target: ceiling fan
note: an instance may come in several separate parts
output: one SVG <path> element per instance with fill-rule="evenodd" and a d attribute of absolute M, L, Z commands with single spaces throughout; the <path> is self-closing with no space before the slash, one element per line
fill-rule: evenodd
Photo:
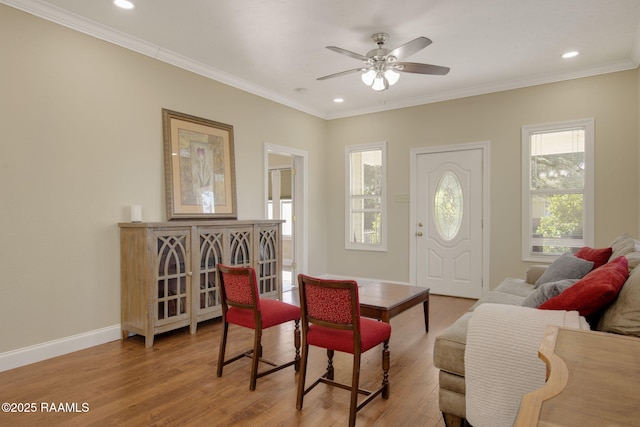
<path fill-rule="evenodd" d="M 419 37 L 392 50 L 383 47 L 389 38 L 388 33 L 373 33 L 372 38 L 378 47 L 370 51 L 365 56 L 334 46 L 329 46 L 325 48 L 364 62 L 364 66 L 353 69 L 321 77 L 316 80 L 324 80 L 353 73 L 360 72 L 363 82 L 377 91 L 382 91 L 387 89 L 398 81 L 400 72 L 437 75 L 445 75 L 450 71 L 449 67 L 410 62 L 397 62 L 418 52 L 432 43 L 430 39 L 423 37 Z"/>

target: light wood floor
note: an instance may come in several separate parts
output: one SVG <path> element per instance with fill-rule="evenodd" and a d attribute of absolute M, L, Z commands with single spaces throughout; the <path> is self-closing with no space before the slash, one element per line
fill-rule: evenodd
<path fill-rule="evenodd" d="M 295 409 L 297 376 L 292 367 L 258 379 L 256 392 L 249 391 L 249 358 L 225 366 L 223 377 L 217 378 L 215 374 L 221 330 L 220 319 L 200 323 L 196 335 L 190 335 L 186 328 L 156 337 L 153 349 L 145 349 L 143 337 L 135 336 L 125 341 L 116 341 L 12 370 L 0 373 L 0 402 L 37 405 L 37 413 L 0 413 L 0 425 L 23 426 L 185 426 L 305 426 L 316 427 L 347 425 L 349 392 L 320 384 L 305 397 L 302 412 Z M 472 300 L 432 295 L 430 299 L 430 332 L 425 334 L 421 305 L 412 308 L 392 319 L 390 393 L 389 400 L 377 398 L 358 413 L 357 424 L 361 426 L 445 426 L 438 408 L 438 378 L 432 357 L 434 338 L 471 306 Z M 264 357 L 280 363 L 293 357 L 293 324 L 267 329 L 263 337 Z M 373 389 L 381 382 L 381 356 L 379 347 L 364 354 L 361 372 L 361 387 Z M 233 354 L 252 347 L 252 331 L 231 326 L 227 354 Z M 324 350 L 311 348 L 307 384 L 324 372 L 326 357 Z M 335 352 L 336 380 L 350 382 L 351 356 Z M 65 413 L 41 412 L 41 404 L 77 404 L 77 412 Z"/>

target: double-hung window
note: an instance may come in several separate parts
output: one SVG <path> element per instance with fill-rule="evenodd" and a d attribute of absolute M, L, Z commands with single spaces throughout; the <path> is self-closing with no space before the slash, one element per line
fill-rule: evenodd
<path fill-rule="evenodd" d="M 346 204 L 345 249 L 352 249 L 386 251 L 386 201 L 387 197 L 386 188 L 386 142 L 370 144 L 346 146 L 346 180 Z"/>
<path fill-rule="evenodd" d="M 593 244 L 594 226 L 594 119 L 588 119 L 542 125 L 524 126 L 522 130 L 522 241 L 523 261 L 551 261 L 563 253 Z"/>

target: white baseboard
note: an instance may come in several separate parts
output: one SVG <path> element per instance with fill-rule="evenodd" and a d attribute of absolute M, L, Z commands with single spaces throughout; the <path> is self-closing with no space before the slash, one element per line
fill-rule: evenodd
<path fill-rule="evenodd" d="M 121 339 L 121 329 L 120 324 L 71 336 L 2 353 L 0 353 L 0 372 L 19 367 L 87 348 L 113 341 Z"/>

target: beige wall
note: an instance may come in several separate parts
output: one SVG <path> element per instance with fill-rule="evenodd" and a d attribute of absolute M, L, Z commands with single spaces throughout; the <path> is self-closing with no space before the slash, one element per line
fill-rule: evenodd
<path fill-rule="evenodd" d="M 262 218 L 264 201 L 263 154 L 264 141 L 309 152 L 309 274 L 329 273 L 408 281 L 409 203 L 395 201 L 393 195 L 409 193 L 409 149 L 417 147 L 485 141 L 491 142 L 491 285 L 507 275 L 521 276 L 525 266 L 520 260 L 520 125 L 589 117 L 596 119 L 596 243 L 602 247 L 621 231 L 639 235 L 640 190 L 638 185 L 639 77 L 636 71 L 626 72 L 338 120 L 325 121 L 0 5 L 0 94 L 0 202 L 2 206 L 0 251 L 1 353 L 119 324 L 119 247 L 117 222 L 128 221 L 128 205 L 141 204 L 145 221 L 165 220 L 164 200 L 161 107 L 234 125 L 239 218 Z M 385 253 L 344 251 L 344 145 L 389 140 L 389 250 Z"/>
<path fill-rule="evenodd" d="M 409 281 L 409 203 L 395 200 L 396 194 L 409 194 L 409 153 L 412 148 L 490 141 L 490 226 L 490 286 L 494 287 L 506 276 L 522 277 L 527 264 L 521 261 L 521 167 L 520 126 L 594 117 L 596 133 L 596 221 L 595 242 L 597 246 L 607 245 L 615 236 L 625 232 L 638 236 L 639 227 L 638 124 L 638 72 L 634 70 L 546 85 L 337 120 L 329 121 L 330 164 L 339 165 L 337 171 L 327 176 L 330 188 L 344 188 L 343 158 L 345 145 L 388 141 L 388 210 L 389 244 L 385 253 L 344 250 L 344 195 L 339 192 L 331 192 L 327 204 L 333 207 L 329 213 L 328 265 L 331 273 L 405 281 Z"/>
<path fill-rule="evenodd" d="M 309 167 L 310 221 L 319 227 L 310 227 L 309 269 L 318 273 L 326 270 L 325 218 L 322 201 L 325 189 L 321 166 L 325 161 L 325 121 L 138 54 L 0 5 L 0 88 L 0 146 L 0 190 L 2 210 L 0 225 L 0 287 L 2 336 L 0 348 L 2 352 L 115 325 L 120 323 L 118 222 L 129 220 L 129 205 L 142 204 L 144 221 L 165 220 L 161 108 L 166 108 L 234 125 L 235 137 L 238 209 L 240 219 L 262 218 L 264 209 L 263 144 L 267 142 L 306 151 L 313 162 Z"/>

